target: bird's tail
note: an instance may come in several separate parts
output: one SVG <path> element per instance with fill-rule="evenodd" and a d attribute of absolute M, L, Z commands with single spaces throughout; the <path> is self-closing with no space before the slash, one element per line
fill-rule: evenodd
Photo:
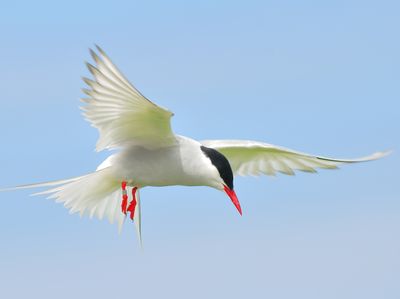
<path fill-rule="evenodd" d="M 117 222 L 121 231 L 125 216 L 121 211 L 121 194 L 120 183 L 113 176 L 110 168 L 105 168 L 86 175 L 65 180 L 55 181 L 36 184 L 26 185 L 0 190 L 1 191 L 8 191 L 22 189 L 27 189 L 41 187 L 50 187 L 50 189 L 31 195 L 46 195 L 57 202 L 63 203 L 65 207 L 69 209 L 71 214 L 79 212 L 81 216 L 88 215 L 92 218 L 94 216 L 100 219 L 107 217 L 111 224 Z M 140 206 L 135 213 L 138 217 L 136 222 L 140 221 Z M 140 223 L 137 223 L 137 228 L 140 227 Z"/>

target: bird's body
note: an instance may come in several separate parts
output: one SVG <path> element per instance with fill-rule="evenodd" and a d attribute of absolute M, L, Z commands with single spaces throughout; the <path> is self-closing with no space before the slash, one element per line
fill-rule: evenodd
<path fill-rule="evenodd" d="M 99 169 L 109 166 L 117 181 L 127 181 L 128 185 L 135 186 L 140 188 L 148 186 L 170 186 L 174 185 L 193 186 L 207 186 L 219 189 L 223 182 L 220 178 L 217 169 L 213 166 L 211 162 L 204 154 L 201 149 L 201 144 L 195 140 L 185 137 L 176 135 L 176 142 L 171 145 L 160 148 L 148 148 L 138 145 L 131 145 L 126 147 L 116 154 L 109 157 Z"/>
<path fill-rule="evenodd" d="M 103 162 L 93 173 L 71 179 L 21 186 L 10 189 L 49 187 L 51 188 L 37 194 L 44 194 L 62 203 L 73 213 L 78 212 L 82 215 L 87 213 L 100 219 L 107 217 L 111 223 L 116 221 L 121 228 L 128 212 L 135 223 L 140 237 L 141 215 L 139 189 L 148 186 L 167 186 L 174 185 L 197 186 L 208 186 L 226 192 L 241 215 L 242 211 L 234 190 L 233 181 L 234 175 L 273 175 L 277 172 L 292 175 L 295 170 L 314 172 L 316 168 L 335 168 L 341 164 L 367 161 L 379 158 L 387 154 L 380 152 L 364 158 L 349 160 L 328 158 L 311 155 L 256 141 L 238 140 L 211 140 L 199 142 L 173 133 L 170 122 L 173 113 L 155 104 L 142 95 L 122 74 L 101 49 L 97 47 L 99 54 L 90 51 L 97 66 L 87 65 L 95 80 L 83 78 L 88 87 L 82 91 L 88 96 L 82 100 L 85 104 L 82 108 L 85 117 L 100 133 L 96 148 L 98 151 L 112 149 L 117 151 Z"/>

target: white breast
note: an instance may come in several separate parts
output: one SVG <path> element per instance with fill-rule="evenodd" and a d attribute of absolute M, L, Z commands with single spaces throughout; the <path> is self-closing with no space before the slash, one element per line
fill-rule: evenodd
<path fill-rule="evenodd" d="M 176 185 L 199 186 L 209 186 L 220 189 L 221 181 L 217 169 L 212 165 L 210 160 L 202 153 L 199 142 L 182 136 L 177 136 L 178 141 L 176 145 L 164 148 L 156 149 L 148 149 L 138 146 L 133 146 L 127 147 L 117 154 L 113 156 L 105 163 L 110 164 L 113 169 L 116 178 L 123 180 L 127 180 L 130 184 L 141 187 L 148 186 L 161 186 Z"/>

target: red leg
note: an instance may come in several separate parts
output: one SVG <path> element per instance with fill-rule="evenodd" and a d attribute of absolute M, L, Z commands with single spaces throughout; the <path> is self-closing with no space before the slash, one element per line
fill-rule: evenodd
<path fill-rule="evenodd" d="M 130 203 L 128 208 L 127 209 L 128 212 L 130 212 L 130 219 L 133 220 L 134 218 L 135 208 L 137 204 L 136 195 L 137 187 L 134 187 L 132 190 L 132 195 L 133 197 L 131 202 Z"/>
<path fill-rule="evenodd" d="M 126 190 L 127 182 L 123 181 L 121 185 L 122 189 L 122 199 L 121 208 L 123 214 L 124 212 L 125 216 L 127 212 L 127 208 L 128 198 L 127 192 Z"/>

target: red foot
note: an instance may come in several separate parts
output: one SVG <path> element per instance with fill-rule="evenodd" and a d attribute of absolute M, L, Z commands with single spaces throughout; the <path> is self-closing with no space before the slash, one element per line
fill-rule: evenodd
<path fill-rule="evenodd" d="M 121 186 L 122 188 L 122 201 L 121 206 L 122 214 L 123 212 L 126 216 L 127 210 L 128 197 L 126 189 L 127 184 L 126 182 L 122 182 Z"/>
<path fill-rule="evenodd" d="M 133 198 L 129 205 L 129 207 L 127 209 L 128 212 L 130 212 L 130 219 L 132 220 L 134 219 L 135 209 L 137 204 L 136 195 L 137 187 L 134 187 L 132 190 L 132 194 Z"/>

